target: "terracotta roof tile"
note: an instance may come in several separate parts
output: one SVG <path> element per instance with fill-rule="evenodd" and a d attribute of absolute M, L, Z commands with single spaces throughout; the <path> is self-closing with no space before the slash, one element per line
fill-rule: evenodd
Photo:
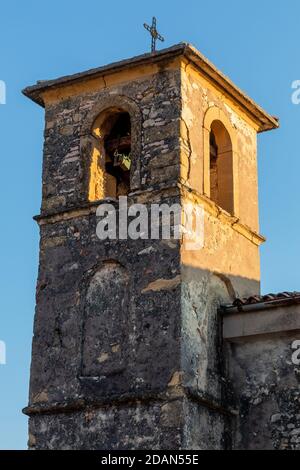
<path fill-rule="evenodd" d="M 274 304 L 276 307 L 276 303 L 280 304 L 285 301 L 286 301 L 292 304 L 294 300 L 296 304 L 300 302 L 300 292 L 280 292 L 282 293 L 274 294 L 272 293 L 264 295 L 256 295 L 245 298 L 239 298 L 235 299 L 233 303 L 230 305 L 223 306 L 224 310 L 237 308 L 238 309 L 243 309 L 243 307 L 248 307 L 252 305 L 264 304 L 267 305 Z"/>

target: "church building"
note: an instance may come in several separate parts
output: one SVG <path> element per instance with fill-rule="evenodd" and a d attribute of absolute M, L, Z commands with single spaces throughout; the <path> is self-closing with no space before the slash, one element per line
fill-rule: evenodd
<path fill-rule="evenodd" d="M 40 229 L 40 260 L 36 299 L 29 405 L 24 411 L 29 417 L 29 445 L 30 449 L 153 450 L 300 449 L 300 293 L 285 293 L 262 296 L 260 290 L 260 245 L 266 241 L 259 230 L 257 159 L 257 134 L 279 128 L 278 120 L 264 111 L 190 44 L 182 44 L 62 78 L 40 82 L 24 90 L 25 95 L 45 109 L 45 132 L 41 212 L 35 217 Z M 204 244 L 197 250 L 189 250 L 183 239 L 117 239 L 99 240 L 96 233 L 98 207 L 109 202 L 119 211 L 119 197 L 127 197 L 128 205 L 186 204 L 203 208 Z"/>

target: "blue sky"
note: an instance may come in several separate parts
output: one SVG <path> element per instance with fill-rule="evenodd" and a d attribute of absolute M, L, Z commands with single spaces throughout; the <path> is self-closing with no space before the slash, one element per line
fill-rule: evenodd
<path fill-rule="evenodd" d="M 269 238 L 262 250 L 262 292 L 289 290 L 300 290 L 299 269 L 300 218 L 299 213 L 300 186 L 299 181 L 300 170 L 298 141 L 300 122 L 300 107 L 291 103 L 291 83 L 300 78 L 299 45 L 300 1 L 278 2 L 271 0 L 244 2 L 233 0 L 208 2 L 171 0 L 144 2 L 134 0 L 109 2 L 69 0 L 53 0 L 49 2 L 34 0 L 12 0 L 1 3 L 0 52 L 0 79 L 7 84 L 7 105 L 0 105 L 0 153 L 1 163 L 0 182 L 2 229 L 0 233 L 1 268 L 0 273 L 0 339 L 7 344 L 7 366 L 0 366 L 0 449 L 25 449 L 27 439 L 27 421 L 20 411 L 27 404 L 30 356 L 38 258 L 38 229 L 31 217 L 39 212 L 41 193 L 41 170 L 43 127 L 43 110 L 21 95 L 22 88 L 39 80 L 76 72 L 149 51 L 150 40 L 142 25 L 144 21 L 150 22 L 153 15 L 157 15 L 159 29 L 166 38 L 165 47 L 184 41 L 193 44 L 238 85 L 269 112 L 281 118 L 281 130 L 259 136 L 259 168 L 261 232 Z"/>

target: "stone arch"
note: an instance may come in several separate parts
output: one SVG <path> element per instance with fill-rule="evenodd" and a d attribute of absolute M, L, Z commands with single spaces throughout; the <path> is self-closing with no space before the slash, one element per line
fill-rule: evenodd
<path fill-rule="evenodd" d="M 140 163 L 141 150 L 142 122 L 140 109 L 134 101 L 125 96 L 117 95 L 102 98 L 100 102 L 95 105 L 90 112 L 89 115 L 82 125 L 81 130 L 81 150 L 85 175 L 85 189 L 86 198 L 90 201 L 101 199 L 106 195 L 101 196 L 101 190 L 95 190 L 94 193 L 90 186 L 91 182 L 91 177 L 97 178 L 97 160 L 100 151 L 99 144 L 99 127 L 104 121 L 109 113 L 119 112 L 128 113 L 130 117 L 131 127 L 131 150 L 132 164 L 130 172 L 130 190 L 133 191 L 140 188 L 140 171 L 141 161 Z"/>
<path fill-rule="evenodd" d="M 239 201 L 238 182 L 238 164 L 237 141 L 237 134 L 226 114 L 216 106 L 209 108 L 205 115 L 203 124 L 204 160 L 204 186 L 203 190 L 204 194 L 232 215 L 238 216 L 238 205 Z M 218 154 L 216 157 L 218 161 L 216 165 L 219 171 L 218 182 L 220 186 L 219 195 L 213 194 L 212 187 L 212 173 L 211 153 L 212 135 L 215 140 L 216 147 L 218 150 Z"/>
<path fill-rule="evenodd" d="M 128 329 L 130 290 L 130 279 L 127 269 L 115 260 L 103 261 L 101 266 L 95 270 L 87 281 L 84 299 L 82 349 L 82 366 L 81 377 L 106 377 L 120 373 L 126 370 L 128 346 Z"/>

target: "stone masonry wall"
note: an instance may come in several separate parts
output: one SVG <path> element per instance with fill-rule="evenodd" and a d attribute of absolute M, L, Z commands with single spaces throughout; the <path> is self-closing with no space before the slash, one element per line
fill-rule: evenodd
<path fill-rule="evenodd" d="M 86 129 L 86 122 L 92 122 L 97 116 L 99 106 L 104 101 L 109 109 L 110 99 L 113 107 L 117 104 L 119 96 L 121 105 L 125 102 L 132 102 L 140 112 L 139 116 L 131 117 L 141 125 L 137 129 L 133 129 L 133 133 L 140 132 L 136 137 L 140 143 L 140 153 L 137 157 L 141 163 L 139 179 L 139 189 L 145 190 L 162 183 L 177 181 L 179 174 L 178 143 L 179 118 L 181 106 L 180 85 L 180 73 L 173 71 L 161 71 L 160 73 L 146 78 L 112 87 L 97 92 L 80 94 L 55 103 L 46 107 L 46 121 L 43 172 L 43 195 L 42 212 L 46 213 L 78 206 L 86 203 L 88 191 L 88 161 L 90 157 L 83 148 Z"/>
<path fill-rule="evenodd" d="M 176 184 L 179 174 L 178 137 L 180 105 L 179 73 L 163 71 L 158 74 L 135 82 L 127 83 L 95 93 L 87 93 L 48 105 L 46 115 L 42 216 L 39 220 L 41 228 L 40 260 L 31 372 L 30 403 L 27 411 L 30 416 L 30 447 L 35 449 L 56 448 L 126 449 L 146 446 L 171 448 L 182 446 L 182 419 L 183 407 L 178 379 L 180 368 L 180 250 L 178 241 L 99 241 L 96 235 L 96 205 L 87 202 L 87 153 L 82 143 L 84 123 L 91 120 L 100 103 L 132 102 L 140 109 L 140 116 L 134 116 L 135 123 L 141 122 L 132 132 L 141 131 L 139 137 L 141 144 L 139 186 L 128 202 L 176 204 L 181 199 Z M 118 279 L 120 293 L 109 287 L 114 279 Z"/>
<path fill-rule="evenodd" d="M 232 404 L 239 411 L 234 430 L 234 436 L 233 445 L 235 449 L 248 450 L 300 450 L 300 368 L 292 362 L 293 351 L 292 346 L 293 342 L 300 339 L 299 331 L 292 334 L 272 335 L 266 335 L 241 340 L 241 341 L 227 344 L 225 353 L 228 359 L 229 375 L 233 391 Z"/>

